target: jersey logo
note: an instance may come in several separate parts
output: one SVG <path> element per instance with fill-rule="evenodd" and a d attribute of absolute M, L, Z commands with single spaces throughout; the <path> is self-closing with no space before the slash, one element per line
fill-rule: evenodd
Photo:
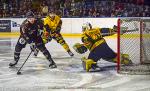
<path fill-rule="evenodd" d="M 20 44 L 25 44 L 26 41 L 22 38 L 20 38 L 19 41 Z"/>

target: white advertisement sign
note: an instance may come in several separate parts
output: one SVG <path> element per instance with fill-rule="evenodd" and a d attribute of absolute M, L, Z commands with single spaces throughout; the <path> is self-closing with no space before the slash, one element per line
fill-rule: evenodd
<path fill-rule="evenodd" d="M 81 33 L 82 31 L 82 27 L 83 23 L 84 23 L 88 22 L 92 24 L 93 27 L 98 27 L 105 28 L 103 27 L 107 28 L 111 28 L 115 25 L 117 25 L 117 22 L 118 18 L 62 18 L 62 23 L 63 21 L 61 32 L 64 33 Z M 0 20 L 11 20 L 11 30 L 12 32 L 16 32 L 20 30 L 20 28 L 19 28 L 21 24 L 26 18 L 1 18 Z"/>

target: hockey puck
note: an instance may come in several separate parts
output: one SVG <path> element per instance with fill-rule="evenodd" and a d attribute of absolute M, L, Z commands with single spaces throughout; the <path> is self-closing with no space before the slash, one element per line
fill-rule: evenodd
<path fill-rule="evenodd" d="M 20 75 L 21 73 L 22 72 L 17 72 L 17 75 Z"/>

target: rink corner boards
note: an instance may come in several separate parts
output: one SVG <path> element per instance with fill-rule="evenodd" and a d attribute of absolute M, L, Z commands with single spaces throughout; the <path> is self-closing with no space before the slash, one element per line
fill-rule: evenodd
<path fill-rule="evenodd" d="M 18 38 L 20 34 L 19 32 L 0 32 L 0 38 Z M 65 38 L 81 38 L 81 34 L 79 33 L 62 33 L 62 36 Z M 111 36 L 105 37 L 108 38 L 116 38 L 117 37 L 116 34 Z"/>

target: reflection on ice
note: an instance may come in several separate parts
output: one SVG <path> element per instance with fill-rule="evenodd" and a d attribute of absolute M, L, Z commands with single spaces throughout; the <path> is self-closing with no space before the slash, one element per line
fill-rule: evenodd
<path fill-rule="evenodd" d="M 49 66 L 49 63 L 45 58 L 41 52 L 36 58 L 32 55 L 24 66 L 22 70 L 23 75 L 17 76 L 19 75 L 16 75 L 17 70 L 22 64 L 26 58 L 30 51 L 29 45 L 27 45 L 25 49 L 22 50 L 20 60 L 18 64 L 15 68 L 9 68 L 8 65 L 13 59 L 13 57 L 14 47 L 17 41 L 17 38 L 9 39 L 10 38 L 7 39 L 0 39 L 0 91 L 50 91 L 50 89 L 56 90 L 58 89 L 61 91 L 60 89 L 68 89 L 68 91 L 71 91 L 76 88 L 77 89 L 81 91 L 80 89 L 85 89 L 91 91 L 97 91 L 101 89 L 101 90 L 106 91 L 126 91 L 130 90 L 131 91 L 142 90 L 142 91 L 150 89 L 150 80 L 149 76 L 133 76 L 121 75 L 117 74 L 116 69 L 116 64 L 107 62 L 102 60 L 97 64 L 101 67 L 102 67 L 102 71 L 94 72 L 86 73 L 88 72 L 83 71 L 80 58 L 83 56 L 87 56 L 87 54 L 80 55 L 76 53 L 73 51 L 75 53 L 75 57 L 70 57 L 61 46 L 54 41 L 45 45 L 47 47 L 58 66 L 58 68 L 54 69 L 49 69 L 48 64 Z M 77 39 L 70 38 L 72 39 L 66 38 L 67 43 L 70 45 L 71 50 L 74 43 L 81 42 L 80 39 L 76 38 Z M 112 49 L 116 51 L 116 40 L 114 39 L 106 39 Z"/>

